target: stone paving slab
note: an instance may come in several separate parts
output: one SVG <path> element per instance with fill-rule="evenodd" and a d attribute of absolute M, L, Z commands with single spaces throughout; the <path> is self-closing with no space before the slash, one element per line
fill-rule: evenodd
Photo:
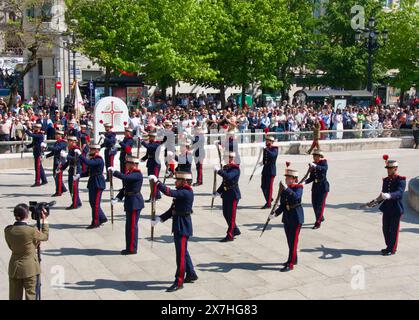
<path fill-rule="evenodd" d="M 221 209 L 221 199 L 216 199 L 214 210 L 210 209 L 212 182 L 212 170 L 208 165 L 204 172 L 204 185 L 194 189 L 196 195 L 193 219 L 194 234 L 189 243 L 189 248 L 199 279 L 195 284 L 185 284 L 184 290 L 166 294 L 165 289 L 173 282 L 175 270 L 175 254 L 170 221 L 155 227 L 155 240 L 152 248 L 150 238 L 150 205 L 146 204 L 139 221 L 139 254 L 132 256 L 120 256 L 119 252 L 124 246 L 125 215 L 122 202 L 116 205 L 113 229 L 110 222 L 96 230 L 85 230 L 91 218 L 84 179 L 81 184 L 83 207 L 79 210 L 65 211 L 71 200 L 68 193 L 58 199 L 50 218 L 50 240 L 42 244 L 43 298 L 48 300 L 59 299 L 102 299 L 106 300 L 131 299 L 340 299 L 419 299 L 419 215 L 407 205 L 407 193 L 404 200 L 406 212 L 402 220 L 398 252 L 396 256 L 382 257 L 378 252 L 385 245 L 381 231 L 381 214 L 375 209 L 359 210 L 359 205 L 377 197 L 385 172 L 382 156 L 385 152 L 400 161 L 400 173 L 410 179 L 419 175 L 419 151 L 408 149 L 375 151 L 371 150 L 331 153 L 327 155 L 331 188 L 325 213 L 326 221 L 320 230 L 311 230 L 315 218 L 310 203 L 310 188 L 305 188 L 303 199 L 306 222 L 302 229 L 299 245 L 299 262 L 294 271 L 282 274 L 278 270 L 287 257 L 286 239 L 280 219 L 273 220 L 261 238 L 260 233 L 269 211 L 258 209 L 263 205 L 259 175 L 249 185 L 247 172 L 251 172 L 255 159 L 242 164 L 242 175 L 240 185 L 243 197 L 238 206 L 237 222 L 243 234 L 231 243 L 219 243 L 227 228 Z M 51 201 L 54 187 L 50 168 L 46 168 L 49 184 L 40 188 L 29 188 L 34 179 L 32 170 L 0 170 L 0 237 L 4 240 L 4 227 L 13 222 L 12 208 L 18 203 L 33 201 Z M 304 175 L 311 157 L 301 155 L 281 155 L 278 161 L 278 176 L 275 183 L 275 194 L 287 160 Z M 8 299 L 8 284 L 7 269 L 10 253 L 4 241 L 0 240 L 0 299 Z M 161 213 L 170 206 L 171 198 L 164 197 L 157 204 L 157 212 Z M 103 209 L 110 218 L 109 189 L 103 195 Z M 364 288 L 354 289 L 351 285 L 361 275 L 365 280 Z M 146 179 L 143 194 L 146 199 L 150 193 Z M 122 185 L 116 180 L 116 189 Z"/>

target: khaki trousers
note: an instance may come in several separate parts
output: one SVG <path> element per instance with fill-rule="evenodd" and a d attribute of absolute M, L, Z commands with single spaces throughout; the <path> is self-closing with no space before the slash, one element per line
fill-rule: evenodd
<path fill-rule="evenodd" d="M 9 300 L 22 300 L 23 298 L 23 290 L 25 290 L 25 296 L 26 300 L 35 300 L 36 296 L 36 276 L 35 276 L 27 278 L 21 279 L 9 278 Z"/>

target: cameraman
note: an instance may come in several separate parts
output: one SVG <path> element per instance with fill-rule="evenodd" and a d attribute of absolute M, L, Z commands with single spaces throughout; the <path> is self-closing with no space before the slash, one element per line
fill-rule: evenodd
<path fill-rule="evenodd" d="M 8 245 L 12 252 L 11 258 L 9 262 L 9 300 L 22 300 L 23 296 L 23 289 L 25 289 L 25 294 L 26 300 L 35 300 L 36 294 L 37 275 L 40 275 L 40 266 L 37 255 L 37 248 L 40 241 L 47 241 L 49 234 L 49 227 L 46 218 L 46 210 L 42 209 L 41 215 L 42 221 L 42 232 L 36 228 L 28 225 L 29 215 L 29 207 L 25 204 L 18 204 L 14 209 L 14 214 L 16 221 L 13 225 L 10 225 L 5 228 L 5 238 Z"/>

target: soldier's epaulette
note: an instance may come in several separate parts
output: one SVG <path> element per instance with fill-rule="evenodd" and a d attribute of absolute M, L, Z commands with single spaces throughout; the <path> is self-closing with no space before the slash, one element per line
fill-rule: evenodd
<path fill-rule="evenodd" d="M 296 185 L 292 185 L 291 187 L 296 188 L 304 188 L 304 185 L 302 184 L 294 184 Z"/>
<path fill-rule="evenodd" d="M 404 176 L 400 176 L 398 177 L 402 180 L 406 180 L 406 177 Z"/>

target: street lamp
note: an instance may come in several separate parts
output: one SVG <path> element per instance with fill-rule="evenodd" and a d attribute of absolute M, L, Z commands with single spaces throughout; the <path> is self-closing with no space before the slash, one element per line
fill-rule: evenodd
<path fill-rule="evenodd" d="M 368 75 L 367 85 L 367 89 L 370 93 L 372 90 L 372 81 L 373 59 L 373 55 L 375 51 L 387 42 L 388 38 L 388 31 L 384 30 L 380 32 L 376 27 L 375 17 L 370 17 L 368 23 L 368 27 L 364 29 L 357 29 L 355 35 L 355 39 L 356 43 L 363 46 L 367 49 L 368 53 L 368 65 L 367 69 Z M 380 38 L 383 44 L 380 44 Z"/>

